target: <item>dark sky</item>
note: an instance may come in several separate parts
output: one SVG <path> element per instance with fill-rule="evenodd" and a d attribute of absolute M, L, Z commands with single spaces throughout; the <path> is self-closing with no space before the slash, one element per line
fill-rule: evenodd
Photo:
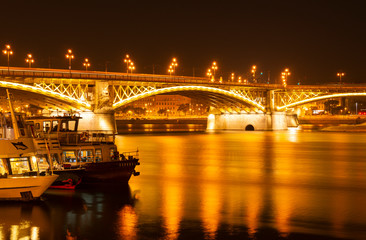
<path fill-rule="evenodd" d="M 302 84 L 337 82 L 336 72 L 341 71 L 346 73 L 345 82 L 366 82 L 366 16 L 363 1 L 340 0 L 324 1 L 320 0 L 292 1 L 163 1 L 152 0 L 89 1 L 74 0 L 70 1 L 18 1 L 14 0 L 1 3 L 0 26 L 0 45 L 3 49 L 6 43 L 10 43 L 15 53 L 11 61 L 13 66 L 25 66 L 25 57 L 28 52 L 33 53 L 37 67 L 48 67 L 50 63 L 53 68 L 67 68 L 65 53 L 68 48 L 73 49 L 76 58 L 72 67 L 80 70 L 82 61 L 86 56 L 91 60 L 93 70 L 104 70 L 106 62 L 110 71 L 122 71 L 124 54 L 129 53 L 137 66 L 137 73 L 152 73 L 152 66 L 155 65 L 155 72 L 166 74 L 168 65 L 173 56 L 179 60 L 178 75 L 192 75 L 194 67 L 195 76 L 203 76 L 214 59 L 219 63 L 219 75 L 227 78 L 232 71 L 243 75 L 248 72 L 253 64 L 266 74 L 270 71 L 272 82 L 286 66 L 293 72 L 288 84 L 293 84 L 300 79 Z M 6 56 L 1 56 L 0 65 L 7 65 Z"/>

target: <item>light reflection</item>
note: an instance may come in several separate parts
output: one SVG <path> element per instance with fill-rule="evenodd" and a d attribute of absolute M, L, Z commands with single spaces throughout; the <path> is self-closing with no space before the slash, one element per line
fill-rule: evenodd
<path fill-rule="evenodd" d="M 162 203 L 163 205 L 162 210 L 162 214 L 164 221 L 164 226 L 166 230 L 166 235 L 165 239 L 173 240 L 178 239 L 179 235 L 180 223 L 182 217 L 183 199 L 182 189 L 184 188 L 181 181 L 166 181 L 163 188 L 162 197 Z"/>
<path fill-rule="evenodd" d="M 201 192 L 201 213 L 205 234 L 205 239 L 211 240 L 212 239 L 216 239 L 217 230 L 221 221 L 221 213 L 222 203 L 221 194 L 219 190 L 220 185 L 214 184 L 203 184 Z"/>
<path fill-rule="evenodd" d="M 247 209 L 246 208 L 247 213 L 246 224 L 248 228 L 248 231 L 249 237 L 254 239 L 255 236 L 254 236 L 259 226 L 260 219 L 259 218 L 261 211 L 263 208 L 262 202 L 263 202 L 262 198 L 263 194 L 262 188 L 254 186 L 250 188 L 249 194 L 247 194 L 247 199 L 246 203 Z"/>
<path fill-rule="evenodd" d="M 275 219 L 278 231 L 281 233 L 285 234 L 285 235 L 290 232 L 290 217 L 291 217 L 293 213 L 292 206 L 293 208 L 293 203 L 291 200 L 293 196 L 292 197 L 292 193 L 293 192 L 288 189 L 279 188 L 273 195 L 275 204 Z M 285 237 L 287 236 L 282 236 Z"/>
<path fill-rule="evenodd" d="M 118 233 L 121 239 L 132 240 L 136 239 L 137 237 L 136 233 L 137 231 L 138 217 L 134 209 L 131 205 L 125 205 L 118 213 L 118 227 L 119 225 Z"/>

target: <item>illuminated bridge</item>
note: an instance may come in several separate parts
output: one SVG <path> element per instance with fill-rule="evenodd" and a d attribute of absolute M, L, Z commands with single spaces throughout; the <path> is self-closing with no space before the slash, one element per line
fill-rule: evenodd
<path fill-rule="evenodd" d="M 120 73 L 51 69 L 5 68 L 0 66 L 0 95 L 5 96 L 4 89 L 10 89 L 15 98 L 38 106 L 42 108 L 53 108 L 57 109 L 87 111 L 97 114 L 111 113 L 129 103 L 151 96 L 161 94 L 176 94 L 193 98 L 212 107 L 217 110 L 213 128 L 231 129 L 242 128 L 244 124 L 251 125 L 249 121 L 256 122 L 256 129 L 277 129 L 288 128 L 284 124 L 286 111 L 303 104 L 333 98 L 357 96 L 366 96 L 366 85 L 321 85 L 311 86 L 307 85 L 295 86 L 288 85 L 285 89 L 282 85 L 270 84 L 247 84 L 241 83 L 212 81 L 207 78 L 163 75 Z M 242 115 L 250 118 L 246 123 L 243 119 Z M 219 118 L 218 113 L 223 114 Z"/>

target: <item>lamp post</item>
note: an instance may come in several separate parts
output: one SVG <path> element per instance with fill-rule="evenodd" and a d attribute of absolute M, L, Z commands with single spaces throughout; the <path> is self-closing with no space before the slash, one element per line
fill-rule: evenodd
<path fill-rule="evenodd" d="M 72 50 L 70 49 L 68 49 L 66 56 L 66 57 L 69 61 L 69 70 L 71 75 L 71 67 L 72 59 L 74 59 L 74 55 L 72 54 Z"/>
<path fill-rule="evenodd" d="M 212 78 L 214 79 L 215 77 L 215 73 L 218 68 L 217 63 L 214 61 L 212 64 L 211 70 L 212 68 L 213 72 Z"/>
<path fill-rule="evenodd" d="M 341 80 L 344 75 L 345 77 L 345 73 L 341 72 L 337 73 L 338 78 L 339 76 L 340 84 L 342 84 L 342 80 Z"/>
<path fill-rule="evenodd" d="M 32 54 L 27 54 L 27 58 L 25 60 L 27 64 L 28 62 L 28 66 L 30 69 L 33 62 L 34 64 L 34 59 L 32 58 Z"/>
<path fill-rule="evenodd" d="M 131 61 L 129 54 L 126 54 L 125 59 L 124 57 L 124 61 L 126 64 L 126 73 L 128 73 L 129 68 Z"/>
<path fill-rule="evenodd" d="M 7 55 L 8 67 L 8 72 L 10 68 L 10 55 L 13 55 L 13 51 L 11 50 L 11 46 L 9 45 L 4 46 L 6 47 L 4 51 L 3 49 L 3 54 Z"/>
<path fill-rule="evenodd" d="M 85 65 L 85 71 L 89 70 L 88 69 L 88 66 L 89 68 L 91 64 L 90 63 L 88 58 L 85 58 L 83 64 L 84 67 Z"/>
<path fill-rule="evenodd" d="M 255 75 L 256 71 L 256 65 L 253 65 L 251 70 L 253 78 L 253 83 L 256 83 Z"/>
<path fill-rule="evenodd" d="M 168 69 L 168 71 L 171 77 L 171 74 L 175 74 L 175 69 L 178 65 L 177 60 L 176 58 L 173 58 L 171 63 Z"/>
<path fill-rule="evenodd" d="M 171 77 L 171 75 L 174 71 L 172 66 L 170 65 L 168 69 L 169 74 Z"/>
<path fill-rule="evenodd" d="M 284 72 L 281 73 L 282 83 L 285 88 L 287 87 L 287 80 L 289 75 L 291 74 L 288 68 L 286 68 Z"/>
<path fill-rule="evenodd" d="M 214 82 L 214 78 L 212 77 L 213 75 L 211 70 L 210 67 L 207 71 L 206 75 L 210 78 L 208 79 L 211 79 L 211 82 Z"/>
<path fill-rule="evenodd" d="M 134 62 L 131 61 L 128 68 L 129 69 L 132 74 L 134 69 L 135 70 Z"/>

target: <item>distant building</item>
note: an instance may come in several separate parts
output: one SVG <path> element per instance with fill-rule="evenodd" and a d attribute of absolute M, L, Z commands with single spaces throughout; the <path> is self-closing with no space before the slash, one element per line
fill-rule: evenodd
<path fill-rule="evenodd" d="M 142 109 L 146 110 L 145 116 L 146 115 L 156 116 L 163 111 L 167 115 L 171 116 L 188 115 L 204 115 L 207 111 L 207 107 L 203 104 L 184 96 L 178 95 L 156 95 L 139 100 L 127 105 L 124 109 L 130 109 L 132 113 L 134 109 Z M 186 105 L 185 112 L 177 110 L 182 106 L 180 105 Z M 123 112 L 123 108 L 116 114 L 119 116 L 123 116 Z"/>

